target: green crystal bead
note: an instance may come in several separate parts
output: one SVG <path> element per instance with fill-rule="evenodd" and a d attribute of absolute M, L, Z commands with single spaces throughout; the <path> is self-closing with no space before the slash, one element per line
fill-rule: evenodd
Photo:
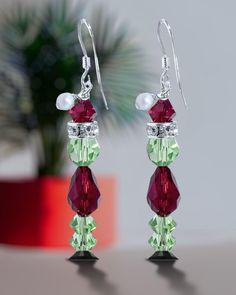
<path fill-rule="evenodd" d="M 92 249 L 96 244 L 96 240 L 92 235 L 91 233 L 83 234 L 74 233 L 70 241 L 71 246 L 77 251 L 88 251 Z"/>
<path fill-rule="evenodd" d="M 155 233 L 152 235 L 148 242 L 155 250 L 156 251 L 168 251 L 172 249 L 176 242 L 175 238 L 173 237 L 171 233 L 176 227 L 176 223 L 173 218 L 169 216 L 165 217 L 162 217 L 158 215 L 156 215 L 150 220 L 149 224 Z"/>
<path fill-rule="evenodd" d="M 82 216 L 76 215 L 75 215 L 71 221 L 70 224 L 71 228 L 77 233 L 80 234 L 87 233 L 91 233 L 96 227 L 96 223 L 92 216 L 80 217 Z"/>
<path fill-rule="evenodd" d="M 167 166 L 169 165 L 175 160 L 179 153 L 179 147 L 177 142 L 175 138 L 150 138 L 147 145 L 147 152 L 150 160 L 158 166 Z"/>
<path fill-rule="evenodd" d="M 166 217 L 162 217 L 157 215 L 156 215 L 150 220 L 149 224 L 155 233 L 160 234 L 164 233 L 162 232 L 169 234 L 167 233 L 171 233 L 176 227 L 176 223 L 175 221 L 172 217 L 168 216 Z"/>
<path fill-rule="evenodd" d="M 75 231 L 75 232 L 70 240 L 70 243 L 72 247 L 76 249 L 76 251 L 88 251 L 96 245 L 96 240 L 91 233 L 96 227 L 96 223 L 92 216 L 89 216 L 83 217 L 76 214 L 73 218 L 70 223 L 70 225 Z"/>
<path fill-rule="evenodd" d="M 153 247 L 155 251 L 170 251 L 175 244 L 176 242 L 175 238 L 170 234 L 166 234 L 162 235 L 156 234 L 154 233 L 149 240 L 149 244 Z"/>
<path fill-rule="evenodd" d="M 67 152 L 68 150 L 69 157 L 73 162 L 79 166 L 88 166 L 95 161 L 99 154 L 100 150 L 99 144 L 95 138 L 71 138 L 69 142 L 67 148 Z"/>

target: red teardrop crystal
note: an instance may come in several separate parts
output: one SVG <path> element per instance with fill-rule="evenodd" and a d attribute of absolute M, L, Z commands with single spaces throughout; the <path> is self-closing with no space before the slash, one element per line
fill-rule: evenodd
<path fill-rule="evenodd" d="M 155 171 L 151 178 L 148 191 L 147 198 L 148 203 L 152 210 L 162 217 L 166 216 L 173 212 L 177 207 L 178 203 L 180 199 L 180 193 L 179 193 L 175 179 L 171 171 L 168 167 L 158 167 Z"/>
<path fill-rule="evenodd" d="M 89 167 L 78 167 L 72 178 L 68 195 L 68 201 L 72 209 L 77 212 L 81 216 L 86 216 L 90 214 L 97 209 L 98 205 L 98 200 L 100 196 L 100 193 L 98 189 L 94 175 Z"/>
<path fill-rule="evenodd" d="M 80 122 L 78 123 L 88 122 L 92 122 L 94 119 L 96 115 L 96 112 L 90 100 L 91 99 L 84 100 L 80 99 L 70 111 L 69 109 L 69 112 L 74 122 Z"/>
<path fill-rule="evenodd" d="M 166 100 L 160 99 L 156 102 L 156 103 L 148 112 L 154 122 L 171 122 L 175 115 L 176 114 L 174 109 L 169 100 L 170 99 L 164 99 Z"/>

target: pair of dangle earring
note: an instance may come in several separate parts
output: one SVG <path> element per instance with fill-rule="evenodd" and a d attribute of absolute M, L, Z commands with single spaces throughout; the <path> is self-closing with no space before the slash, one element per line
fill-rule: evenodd
<path fill-rule="evenodd" d="M 155 252 L 149 259 L 154 261 L 163 260 L 175 260 L 177 259 L 170 251 L 175 244 L 175 238 L 171 235 L 176 226 L 176 221 L 169 215 L 178 208 L 177 207 L 180 198 L 180 194 L 173 174 L 168 166 L 175 160 L 179 153 L 179 147 L 175 137 L 178 133 L 177 124 L 173 119 L 176 113 L 170 102 L 169 97 L 171 86 L 168 74 L 170 63 L 161 36 L 161 26 L 164 25 L 167 30 L 170 37 L 177 83 L 186 108 L 187 106 L 181 83 L 177 56 L 176 55 L 173 34 L 170 26 L 166 20 L 162 19 L 158 24 L 157 33 L 163 56 L 162 59 L 162 73 L 160 77 L 160 92 L 156 95 L 148 93 L 143 93 L 137 96 L 136 101 L 136 109 L 148 112 L 153 122 L 147 123 L 146 129 L 148 138 L 147 149 L 147 153 L 149 158 L 157 167 L 150 180 L 147 196 L 147 200 L 150 207 L 156 214 L 150 221 L 149 224 L 154 233 L 149 240 L 149 244 L 154 248 Z"/>
<path fill-rule="evenodd" d="M 84 18 L 78 25 L 78 37 L 83 53 L 82 64 L 84 71 L 81 77 L 81 90 L 78 94 L 64 93 L 58 96 L 56 103 L 56 107 L 60 110 L 68 111 L 72 118 L 67 124 L 67 128 L 69 140 L 67 150 L 70 160 L 78 166 L 71 180 L 68 196 L 68 202 L 71 207 L 76 213 L 70 224 L 70 225 L 75 232 L 70 241 L 71 246 L 76 250 L 75 254 L 69 259 L 73 261 L 88 260 L 94 260 L 98 259 L 90 250 L 95 246 L 96 240 L 91 232 L 96 228 L 96 223 L 91 215 L 98 207 L 98 201 L 100 197 L 100 193 L 96 183 L 96 180 L 89 166 L 95 161 L 99 154 L 100 148 L 96 138 L 99 133 L 98 123 L 94 119 L 96 115 L 96 111 L 90 100 L 90 93 L 93 87 L 90 78 L 88 74 L 91 66 L 91 60 L 87 53 L 82 37 L 82 28 L 84 24 L 87 29 L 91 38 L 96 72 L 98 82 L 105 107 L 108 111 L 108 105 L 104 93 L 101 78 L 98 59 L 95 45 L 93 32 L 91 27 Z"/>
<path fill-rule="evenodd" d="M 96 139 L 99 132 L 98 124 L 94 120 L 96 112 L 90 100 L 90 93 L 93 86 L 88 75 L 91 64 L 82 39 L 82 26 L 85 25 L 91 37 L 96 71 L 99 86 L 106 109 L 108 108 L 102 85 L 97 54 L 95 46 L 93 33 L 90 25 L 83 19 L 78 26 L 78 36 L 81 46 L 83 54 L 83 64 L 84 72 L 81 78 L 81 90 L 79 94 L 64 93 L 58 96 L 56 105 L 59 110 L 68 111 L 72 118 L 67 125 L 69 140 L 67 151 L 70 159 L 79 166 L 72 178 L 68 196 L 68 201 L 71 207 L 76 213 L 70 224 L 75 232 L 71 239 L 70 243 L 77 252 L 69 259 L 74 261 L 87 260 L 95 260 L 98 258 L 90 251 L 96 245 L 96 240 L 91 233 L 96 227 L 96 223 L 90 214 L 97 209 L 100 193 L 91 170 L 88 166 L 95 161 L 99 154 L 99 146 Z M 136 109 L 147 111 L 154 122 L 147 123 L 147 133 L 148 137 L 147 152 L 151 161 L 158 166 L 151 178 L 148 191 L 147 200 L 151 208 L 156 214 L 149 223 L 154 232 L 152 236 L 149 240 L 150 245 L 154 248 L 155 252 L 150 258 L 152 260 L 174 260 L 177 258 L 170 251 L 175 244 L 175 240 L 172 233 L 176 226 L 176 222 L 169 216 L 177 207 L 180 196 L 175 179 L 171 171 L 168 167 L 175 159 L 178 155 L 179 151 L 179 147 L 175 138 L 177 134 L 177 124 L 173 120 L 175 112 L 169 100 L 169 95 L 171 88 L 168 72 L 170 66 L 168 57 L 160 35 L 161 26 L 165 25 L 171 39 L 171 43 L 177 81 L 185 106 L 187 106 L 180 81 L 178 62 L 175 52 L 173 34 L 169 25 L 166 20 L 162 19 L 158 24 L 158 37 L 161 47 L 163 55 L 162 60 L 162 67 L 163 71 L 160 78 L 160 84 L 161 88 L 160 93 L 156 95 L 147 93 L 140 94 L 136 100 Z"/>

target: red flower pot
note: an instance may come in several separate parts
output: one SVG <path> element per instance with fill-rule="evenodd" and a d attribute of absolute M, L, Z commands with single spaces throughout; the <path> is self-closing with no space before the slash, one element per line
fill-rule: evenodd
<path fill-rule="evenodd" d="M 65 248 L 70 247 L 68 242 L 74 231 L 69 227 L 69 223 L 75 213 L 72 211 L 67 202 L 67 195 L 69 184 L 69 178 L 65 178 L 46 176 L 35 180 L 0 182 L 0 219 L 1 223 L 0 232 L 0 243 L 26 246 L 49 247 L 54 247 Z M 115 198 L 116 190 L 115 179 L 110 176 L 105 177 L 98 177 L 98 183 L 101 194 L 101 201 L 98 209 L 92 214 L 97 222 L 97 228 L 94 232 L 94 236 L 98 239 L 97 248 L 106 247 L 111 245 L 115 242 L 116 236 L 116 217 Z"/>

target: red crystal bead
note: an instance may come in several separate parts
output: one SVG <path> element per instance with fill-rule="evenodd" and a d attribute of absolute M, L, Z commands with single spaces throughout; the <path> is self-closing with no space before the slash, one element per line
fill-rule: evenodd
<path fill-rule="evenodd" d="M 98 200 L 100 196 L 100 193 L 98 189 L 94 175 L 89 167 L 78 167 L 71 180 L 71 182 L 68 197 L 68 201 L 72 209 L 77 212 L 81 216 L 86 216 L 90 214 L 97 209 L 98 205 Z"/>
<path fill-rule="evenodd" d="M 176 114 L 174 109 L 169 100 L 170 99 L 164 99 L 166 100 L 160 99 L 156 102 L 156 103 L 148 112 L 154 122 L 171 122 L 175 115 Z"/>
<path fill-rule="evenodd" d="M 82 122 L 80 123 L 87 122 L 92 122 L 94 119 L 96 115 L 96 112 L 90 100 L 91 99 L 84 100 L 80 99 L 70 111 L 69 109 L 69 112 L 74 122 Z"/>
<path fill-rule="evenodd" d="M 158 167 L 155 171 L 151 178 L 148 191 L 147 198 L 148 203 L 152 210 L 162 217 L 166 216 L 173 212 L 177 207 L 178 203 L 180 199 L 180 193 L 179 193 L 175 179 L 171 171 L 168 167 Z"/>

